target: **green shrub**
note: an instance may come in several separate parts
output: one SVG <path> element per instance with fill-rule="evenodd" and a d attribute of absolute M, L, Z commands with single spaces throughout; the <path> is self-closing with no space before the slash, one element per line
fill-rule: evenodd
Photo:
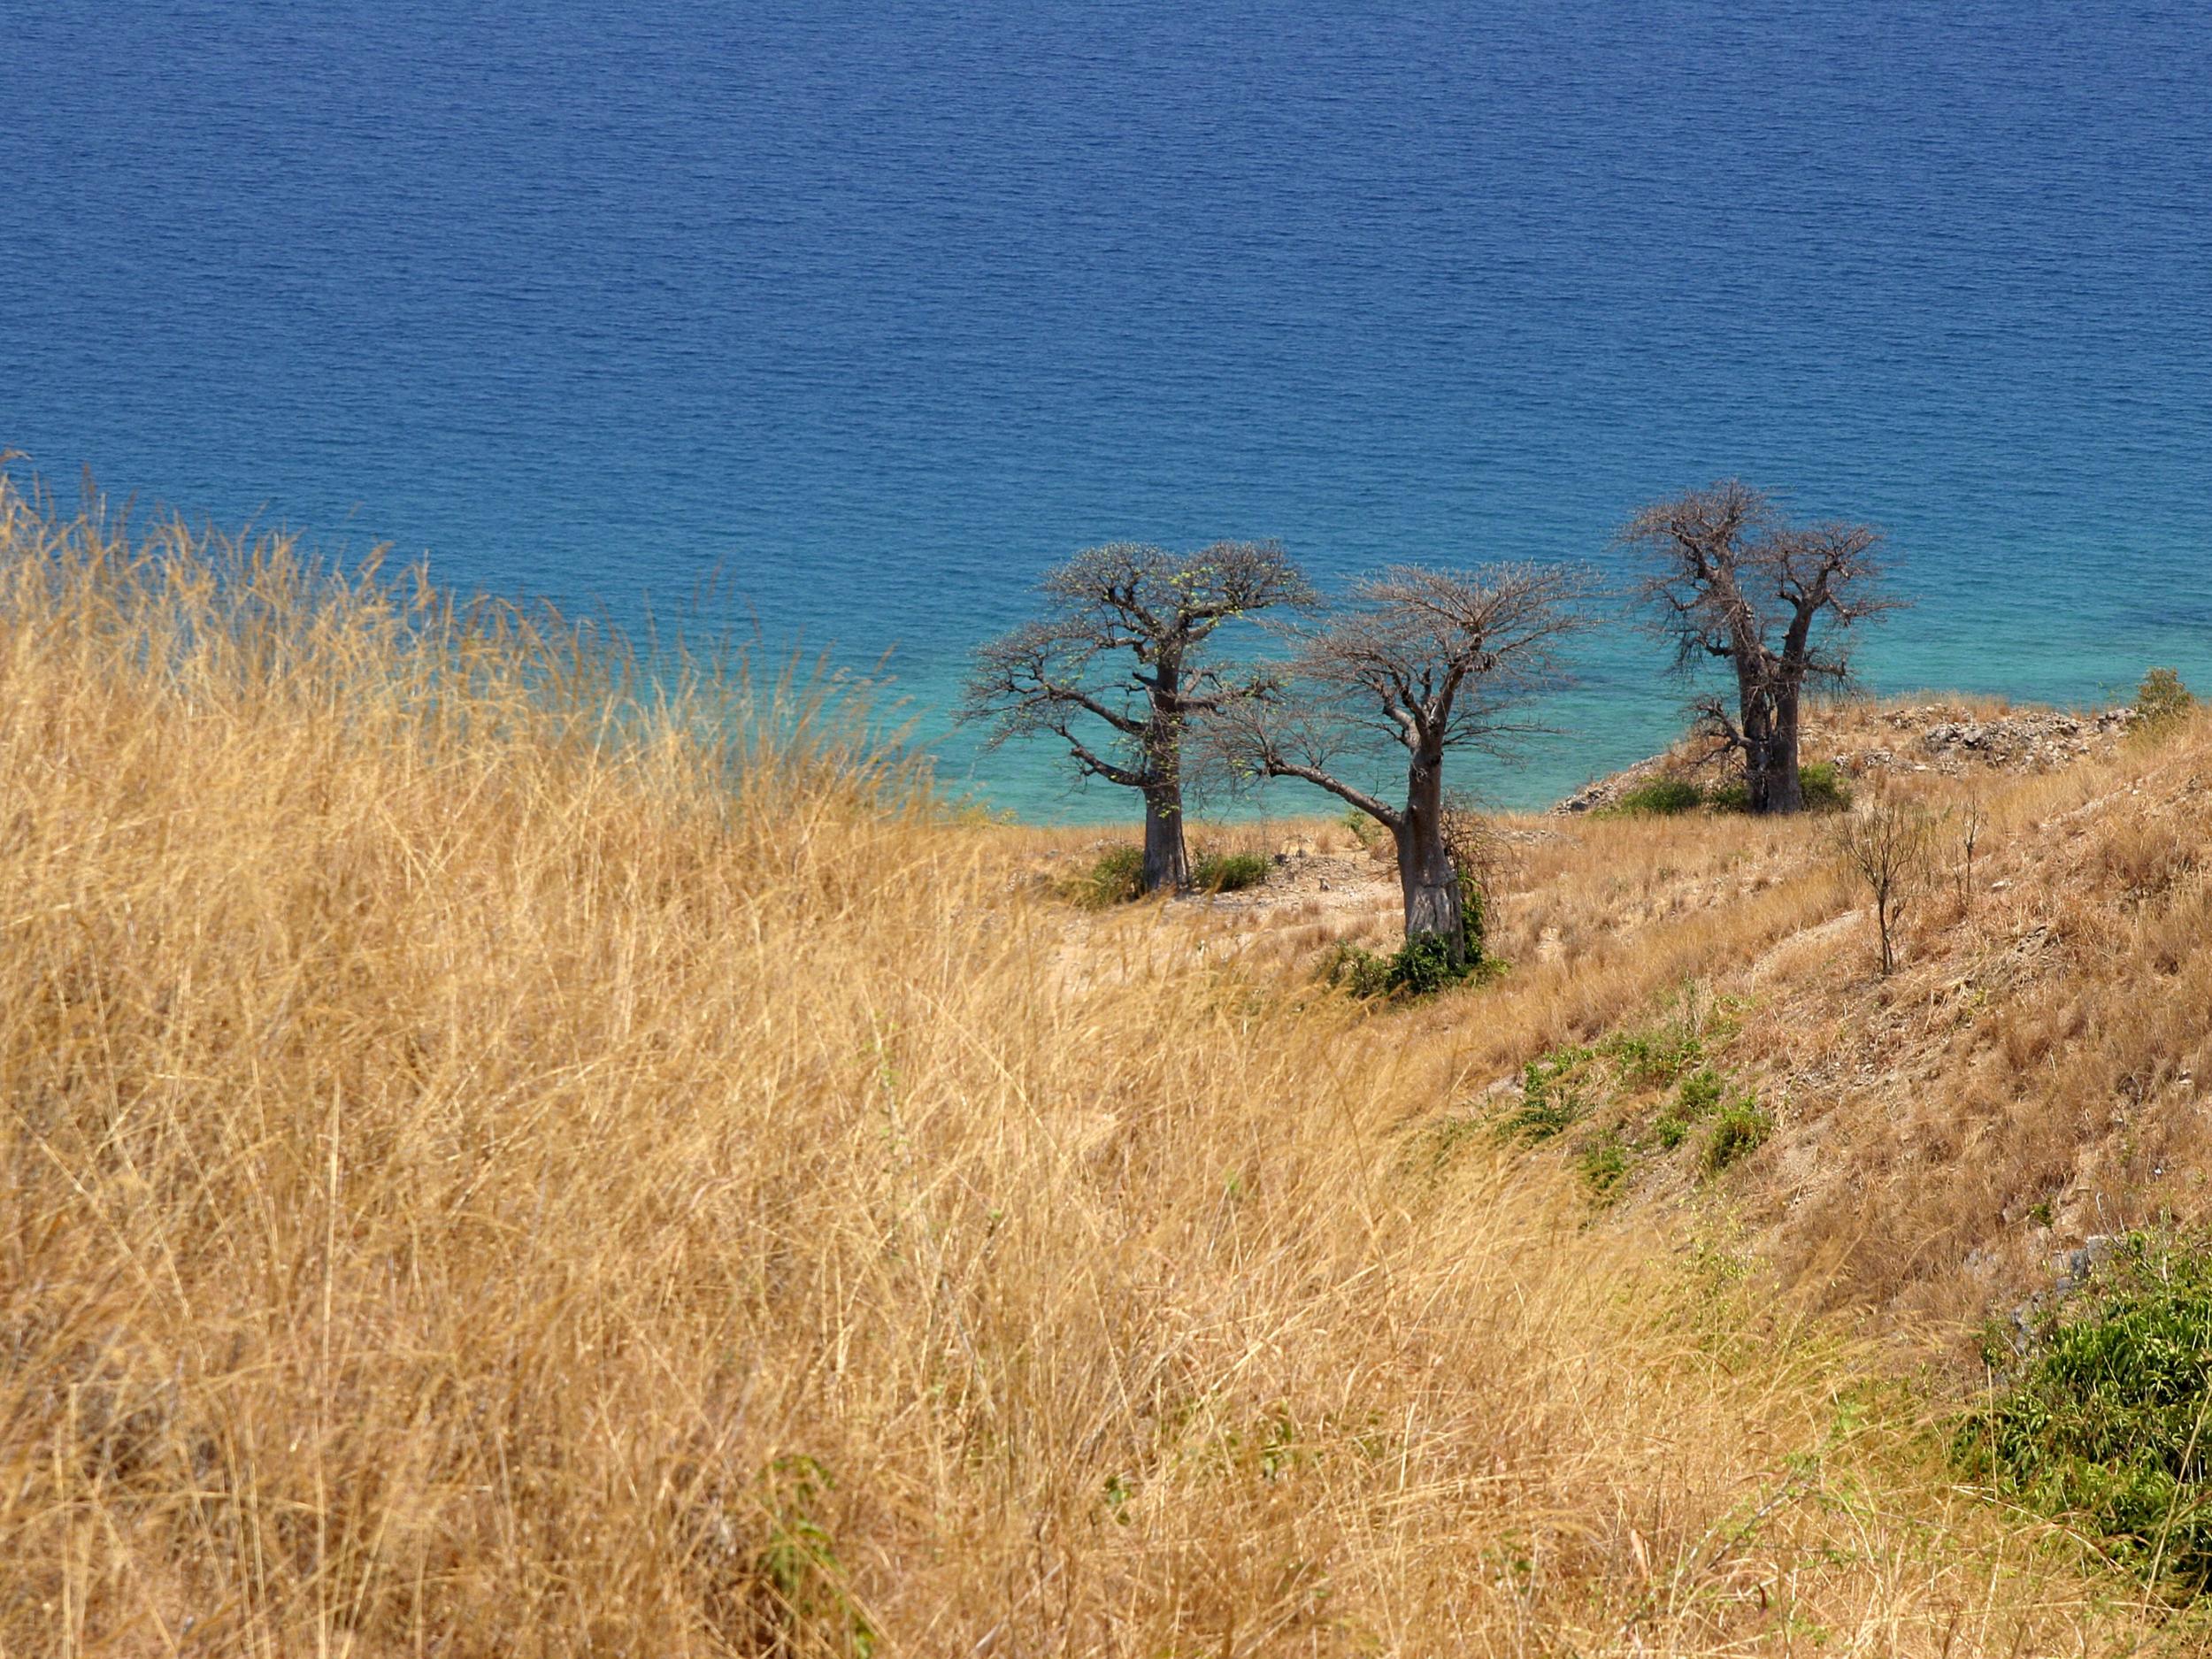
<path fill-rule="evenodd" d="M 1839 767 L 1831 762 L 1810 762 L 1801 764 L 1799 775 L 1803 807 L 1811 811 L 1841 810 L 1848 807 L 1852 798 L 1847 778 Z M 1744 813 L 1751 810 L 1748 783 L 1738 778 L 1714 786 L 1705 798 L 1715 812 Z"/>
<path fill-rule="evenodd" d="M 1443 837 L 1455 874 L 1457 895 L 1461 903 L 1463 943 L 1470 973 L 1482 971 L 1494 881 L 1502 866 L 1502 846 L 1494 826 L 1470 796 L 1451 791 L 1444 799 Z"/>
<path fill-rule="evenodd" d="M 1696 1119 L 1709 1114 L 1719 1105 L 1723 1092 L 1723 1082 L 1718 1071 L 1709 1066 L 1682 1079 L 1678 1087 L 1675 1110 L 1686 1118 Z"/>
<path fill-rule="evenodd" d="M 1462 932 L 1465 956 L 1470 964 L 1479 964 L 1484 961 L 1487 921 L 1487 897 L 1479 873 L 1463 867 L 1455 875 L 1462 907 Z"/>
<path fill-rule="evenodd" d="M 1749 811 L 1750 801 L 1748 785 L 1740 779 L 1717 784 L 1707 794 L 1708 805 L 1716 812 L 1744 813 Z"/>
<path fill-rule="evenodd" d="M 1704 1059 L 1703 1038 L 1689 1019 L 1678 1018 L 1665 1025 L 1636 1032 L 1614 1034 L 1602 1045 L 1601 1053 L 1619 1065 L 1626 1080 L 1637 1087 L 1652 1087 L 1673 1081 Z"/>
<path fill-rule="evenodd" d="M 785 1649 L 786 1639 L 810 1630 L 842 1636 L 834 1646 L 856 1659 L 872 1659 L 880 1637 L 847 1588 L 847 1570 L 839 1559 L 829 1531 L 811 1512 L 835 1484 L 819 1461 L 803 1454 L 777 1457 L 764 1478 L 758 1499 L 768 1521 L 768 1541 L 754 1558 L 755 1570 L 773 1590 L 772 1616 L 777 1630 L 774 1648 Z"/>
<path fill-rule="evenodd" d="M 1953 1454 L 1970 1476 L 1991 1485 L 1997 1495 L 2097 1535 L 2115 1557 L 2170 1593 L 2199 1594 L 2212 1577 L 2212 1263 L 2201 1248 L 2157 1244 L 2139 1235 L 2100 1271 L 2091 1287 L 2033 1330 L 2024 1358 L 2003 1357 L 2011 1374 L 1988 1402 L 1961 1421 L 1953 1438 Z"/>
<path fill-rule="evenodd" d="M 1617 1132 L 1608 1129 L 1593 1137 L 1580 1150 L 1576 1159 L 1578 1170 L 1593 1197 L 1602 1204 L 1616 1197 L 1629 1171 L 1628 1151 Z"/>
<path fill-rule="evenodd" d="M 1653 778 L 1625 791 L 1603 811 L 1606 816 L 1624 817 L 1678 815 L 1696 810 L 1705 803 L 1705 793 L 1689 780 L 1673 777 Z"/>
<path fill-rule="evenodd" d="M 1720 1110 L 1707 1145 L 1704 1162 L 1708 1173 L 1716 1173 L 1756 1149 L 1770 1136 L 1774 1125 L 1771 1116 L 1760 1108 L 1755 1097 L 1746 1094 Z"/>
<path fill-rule="evenodd" d="M 1408 940 L 1390 959 L 1390 978 L 1393 988 L 1415 997 L 1432 995 L 1466 977 L 1465 969 L 1452 963 L 1450 944 L 1445 937 L 1432 933 L 1421 933 Z"/>
<path fill-rule="evenodd" d="M 1391 979 L 1392 959 L 1349 943 L 1340 941 L 1324 964 L 1323 977 L 1329 984 L 1340 987 L 1357 998 L 1369 999 L 1384 996 L 1393 989 Z"/>
<path fill-rule="evenodd" d="M 1441 935 L 1420 934 L 1406 941 L 1396 952 L 1386 956 L 1340 941 L 1324 965 L 1323 976 L 1327 981 L 1364 999 L 1391 995 L 1410 1000 L 1431 995 L 1456 985 L 1489 979 L 1502 974 L 1502 966 L 1471 952 L 1467 962 L 1456 966 L 1451 962 L 1448 945 Z"/>
<path fill-rule="evenodd" d="M 1580 1094 L 1571 1092 L 1528 1097 L 1504 1121 L 1501 1129 L 1505 1137 L 1527 1145 L 1551 1139 L 1572 1126 L 1587 1107 Z"/>
<path fill-rule="evenodd" d="M 1579 1074 L 1596 1056 L 1594 1049 L 1578 1047 L 1555 1051 L 1528 1063 L 1524 1070 L 1522 1098 L 1518 1106 L 1502 1122 L 1501 1132 L 1508 1138 L 1529 1143 L 1554 1137 L 1575 1123 L 1587 1109 L 1588 1102 L 1578 1084 Z"/>
<path fill-rule="evenodd" d="M 1852 799 L 1847 780 L 1838 765 L 1831 762 L 1812 762 L 1801 765 L 1800 777 L 1803 804 L 1808 810 L 1832 811 L 1847 810 Z"/>
<path fill-rule="evenodd" d="M 1070 878 L 1062 887 L 1066 896 L 1084 909 L 1106 910 L 1142 897 L 1143 852 L 1138 846 L 1118 846 L 1107 850 L 1087 869 Z M 1239 891 L 1263 882 L 1271 867 L 1267 856 L 1256 853 L 1205 855 L 1196 860 L 1192 870 L 1193 886 L 1205 892 Z"/>
<path fill-rule="evenodd" d="M 1472 1115 L 1451 1115 L 1425 1125 L 1412 1142 L 1420 1155 L 1419 1165 L 1438 1171 L 1448 1166 L 1464 1148 L 1473 1144 L 1491 1126 L 1486 1119 Z"/>
<path fill-rule="evenodd" d="M 1215 893 L 1239 891 L 1263 884 L 1271 871 L 1271 860 L 1262 853 L 1204 854 L 1195 861 L 1192 872 L 1193 885 L 1202 891 Z"/>
<path fill-rule="evenodd" d="M 1087 870 L 1071 878 L 1063 890 L 1072 902 L 1087 910 L 1103 910 L 1139 899 L 1142 894 L 1143 852 L 1139 847 L 1123 846 L 1109 849 Z"/>
<path fill-rule="evenodd" d="M 2182 681 L 2177 670 L 2170 667 L 2155 667 L 2147 671 L 2139 685 L 2134 703 L 2144 730 L 2154 732 L 2170 726 L 2193 711 L 2198 700 Z"/>
<path fill-rule="evenodd" d="M 1675 1100 L 1655 1123 L 1655 1133 L 1662 1147 L 1671 1151 L 1679 1147 L 1686 1138 L 1691 1125 L 1715 1112 L 1723 1096 L 1724 1084 L 1719 1073 L 1709 1065 L 1680 1079 Z"/>

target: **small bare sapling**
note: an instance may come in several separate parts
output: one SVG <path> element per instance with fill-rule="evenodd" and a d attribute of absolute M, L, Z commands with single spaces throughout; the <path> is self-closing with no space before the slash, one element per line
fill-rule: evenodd
<path fill-rule="evenodd" d="M 1936 818 L 1923 805 L 1886 790 L 1874 794 L 1863 806 L 1846 816 L 1834 833 L 1839 856 L 1867 888 L 1872 899 L 1879 945 L 1881 974 L 1888 975 L 1896 968 L 1896 938 L 1904 910 L 1928 882 L 1933 864 Z"/>

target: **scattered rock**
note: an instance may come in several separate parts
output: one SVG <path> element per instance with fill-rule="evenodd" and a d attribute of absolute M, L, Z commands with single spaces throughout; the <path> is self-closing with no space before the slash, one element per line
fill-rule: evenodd
<path fill-rule="evenodd" d="M 2052 1256 L 2046 1265 L 2053 1279 L 2049 1286 L 2030 1296 L 2008 1313 L 2004 1332 L 2008 1346 L 2016 1355 L 2024 1356 L 2032 1346 L 2039 1325 L 2052 1308 L 2087 1285 L 2099 1268 L 2118 1252 L 2124 1240 L 2115 1235 L 2090 1234 L 2078 1248 Z M 1973 1256 L 1984 1254 L 1978 1250 L 1967 1259 L 1970 1269 L 1975 1265 Z"/>
<path fill-rule="evenodd" d="M 1941 720 L 1922 731 L 1918 741 L 1923 749 L 1941 759 L 1972 759 L 2012 770 L 2043 771 L 2089 754 L 2095 738 L 2123 733 L 2134 718 L 2132 710 L 2110 710 L 2088 720 L 2062 712 L 2024 713 L 1983 720 Z"/>
<path fill-rule="evenodd" d="M 2058 1296 L 2067 1295 L 2087 1283 L 2097 1269 L 2118 1252 L 2122 1240 L 2115 1235 L 2093 1234 L 2088 1236 L 2082 1246 L 2055 1259 L 2053 1265 L 2057 1271 L 2052 1293 Z"/>

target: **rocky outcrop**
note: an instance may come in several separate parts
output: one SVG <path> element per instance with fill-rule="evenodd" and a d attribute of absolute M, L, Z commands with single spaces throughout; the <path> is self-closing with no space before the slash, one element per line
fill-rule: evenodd
<path fill-rule="evenodd" d="M 2088 713 L 2033 709 L 1990 713 L 1952 703 L 1931 703 L 1880 709 L 1848 706 L 1818 711 L 1809 719 L 1802 757 L 1837 764 L 1852 776 L 1886 772 L 1932 772 L 1958 776 L 1978 769 L 2026 774 L 2055 770 L 2108 748 L 2121 740 L 2140 718 L 2131 707 Z M 1581 814 L 1612 805 L 1629 791 L 1655 778 L 1674 775 L 1709 784 L 1728 774 L 1728 765 L 1705 757 L 1706 750 L 1686 744 L 1588 783 L 1550 809 L 1555 814 Z"/>
<path fill-rule="evenodd" d="M 2085 716 L 2054 710 L 2032 710 L 1987 718 L 1947 718 L 1951 711 L 1939 707 L 1893 710 L 1886 722 L 1909 739 L 1902 749 L 1874 746 L 1840 757 L 1852 771 L 1931 769 L 1956 774 L 1979 765 L 2013 772 L 2045 772 L 2078 760 L 2123 737 L 2139 718 L 2133 709 L 2119 708 Z"/>

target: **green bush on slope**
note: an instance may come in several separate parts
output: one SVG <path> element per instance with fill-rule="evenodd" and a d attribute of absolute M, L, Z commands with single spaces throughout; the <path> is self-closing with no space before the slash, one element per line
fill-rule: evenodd
<path fill-rule="evenodd" d="M 1248 852 L 1243 853 L 1210 853 L 1201 856 L 1192 866 L 1192 885 L 1201 892 L 1216 893 L 1240 891 L 1263 884 L 1270 871 L 1270 861 L 1263 853 Z"/>
<path fill-rule="evenodd" d="M 2154 733 L 2167 729 L 2193 711 L 2198 700 L 2183 682 L 2176 668 L 2154 667 L 2147 671 L 2139 687 L 2134 705 L 2143 731 Z"/>
<path fill-rule="evenodd" d="M 1090 867 L 1070 878 L 1064 889 L 1068 898 L 1083 909 L 1103 910 L 1137 900 L 1142 894 L 1143 852 L 1136 846 L 1118 846 L 1102 854 Z"/>
<path fill-rule="evenodd" d="M 1803 809 L 1809 812 L 1836 811 L 1847 808 L 1852 799 L 1847 780 L 1839 766 L 1832 762 L 1808 762 L 1800 767 L 1800 784 Z M 1744 812 L 1749 810 L 1749 791 L 1741 779 L 1716 786 L 1708 795 L 1709 804 L 1717 811 Z"/>
<path fill-rule="evenodd" d="M 1967 1472 L 2001 1496 L 2094 1534 L 2114 1557 L 2170 1594 L 2195 1594 L 2212 1578 L 2212 1486 L 2206 1471 L 2212 1455 L 2212 1258 L 2200 1248 L 2180 1248 L 2134 1234 L 2085 1291 L 2032 1333 L 2026 1354 L 2017 1358 L 1995 1341 L 1990 1356 L 2009 1373 L 2001 1390 L 1958 1426 L 1953 1453 Z"/>
<path fill-rule="evenodd" d="M 1674 816 L 1694 810 L 1705 803 L 1705 795 L 1697 784 L 1683 778 L 1663 777 L 1650 780 L 1624 792 L 1611 805 L 1601 810 L 1602 817 Z"/>

